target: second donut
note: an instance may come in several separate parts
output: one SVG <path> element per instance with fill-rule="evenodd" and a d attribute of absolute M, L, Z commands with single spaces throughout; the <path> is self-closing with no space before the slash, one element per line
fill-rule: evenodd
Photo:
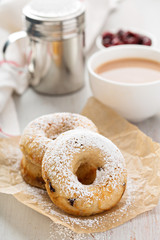
<path fill-rule="evenodd" d="M 76 129 L 76 128 L 81 129 L 87 129 L 96 132 L 98 131 L 97 128 L 93 122 L 87 118 L 79 114 L 69 113 L 55 113 L 53 114 L 45 115 L 38 118 L 29 123 L 24 130 L 20 140 L 20 147 L 23 154 L 23 158 L 21 162 L 21 173 L 25 181 L 31 185 L 45 189 L 44 181 L 42 177 L 42 172 L 41 167 L 44 154 L 48 146 L 48 143 L 53 142 L 60 134 L 69 130 Z"/>

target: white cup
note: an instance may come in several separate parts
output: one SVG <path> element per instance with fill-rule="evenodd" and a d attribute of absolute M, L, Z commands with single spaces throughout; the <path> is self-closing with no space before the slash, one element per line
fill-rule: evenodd
<path fill-rule="evenodd" d="M 147 59 L 155 61 L 160 62 L 160 51 L 155 48 L 147 47 L 149 46 L 129 45 L 120 45 L 118 46 L 112 47 L 99 51 L 95 53 L 89 58 L 87 66 L 88 67 L 89 77 L 91 87 L 93 94 L 99 101 L 108 106 L 112 108 L 125 118 L 133 122 L 139 122 L 157 114 L 160 110 L 160 80 L 146 83 L 137 83 L 139 84 L 117 82 L 104 78 L 96 73 L 95 74 L 95 69 L 102 64 L 110 61 L 125 58 L 140 58 Z"/>

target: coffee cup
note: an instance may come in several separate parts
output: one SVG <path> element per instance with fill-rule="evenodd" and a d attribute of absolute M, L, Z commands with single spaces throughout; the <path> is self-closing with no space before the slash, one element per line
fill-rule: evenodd
<path fill-rule="evenodd" d="M 133 122 L 139 122 L 144 120 L 155 115 L 160 112 L 160 79 L 154 81 L 139 83 L 129 83 L 118 81 L 114 81 L 108 78 L 103 77 L 95 71 L 97 67 L 105 63 L 113 61 L 118 59 L 133 58 L 146 59 L 144 60 L 154 61 L 160 64 L 160 51 L 155 48 L 151 48 L 147 46 L 131 45 L 121 45 L 119 46 L 111 47 L 97 52 L 92 55 L 89 59 L 87 64 L 89 76 L 90 83 L 93 94 L 99 101 L 117 111 L 120 115 Z"/>

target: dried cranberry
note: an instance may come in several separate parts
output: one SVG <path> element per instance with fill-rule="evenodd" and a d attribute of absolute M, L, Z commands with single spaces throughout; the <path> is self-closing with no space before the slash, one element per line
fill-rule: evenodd
<path fill-rule="evenodd" d="M 102 37 L 103 39 L 108 38 L 112 39 L 114 35 L 114 34 L 110 32 L 106 32 L 102 34 Z"/>
<path fill-rule="evenodd" d="M 108 47 L 110 45 L 114 35 L 111 33 L 107 32 L 103 34 L 102 39 L 102 44 L 106 47 Z"/>
<path fill-rule="evenodd" d="M 139 39 L 138 44 L 142 45 L 143 43 L 143 36 L 141 35 L 139 35 Z"/>
<path fill-rule="evenodd" d="M 116 35 L 117 35 L 120 40 L 123 41 L 123 37 L 125 33 L 123 30 L 119 30 Z"/>
<path fill-rule="evenodd" d="M 124 32 L 123 38 L 123 42 L 126 44 L 138 44 L 139 39 L 138 34 L 133 33 L 129 31 L 128 30 L 125 34 Z"/>
<path fill-rule="evenodd" d="M 110 43 L 108 44 L 103 44 L 104 47 L 109 47 L 113 45 Z"/>
<path fill-rule="evenodd" d="M 139 34 L 129 31 L 118 30 L 117 33 L 114 34 L 110 32 L 107 32 L 103 33 L 102 38 L 102 43 L 105 47 L 116 46 L 114 45 L 129 44 L 137 44 L 146 45 L 150 46 L 152 43 L 151 39 L 146 36 L 143 36 Z"/>
<path fill-rule="evenodd" d="M 103 40 L 103 45 L 106 46 L 111 44 L 112 39 L 106 38 L 104 39 Z"/>
<path fill-rule="evenodd" d="M 112 45 L 119 45 L 123 44 L 123 43 L 116 35 L 112 40 Z"/>
<path fill-rule="evenodd" d="M 145 36 L 143 36 L 142 41 L 143 46 L 144 45 L 151 46 L 152 43 L 150 38 L 149 38 Z"/>

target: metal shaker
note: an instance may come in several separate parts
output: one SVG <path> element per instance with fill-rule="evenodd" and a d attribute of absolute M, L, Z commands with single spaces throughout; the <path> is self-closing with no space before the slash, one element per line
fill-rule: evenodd
<path fill-rule="evenodd" d="M 76 91 L 84 85 L 84 67 L 85 55 L 84 53 L 85 37 L 84 29 L 85 25 L 85 9 L 84 5 L 81 1 L 75 0 L 35 0 L 23 8 L 23 15 L 25 31 L 18 32 L 13 34 L 6 43 L 3 49 L 4 56 L 8 45 L 18 39 L 26 37 L 29 38 L 29 53 L 27 53 L 27 65 L 28 77 L 32 86 L 37 92 L 47 94 L 64 94 Z"/>

